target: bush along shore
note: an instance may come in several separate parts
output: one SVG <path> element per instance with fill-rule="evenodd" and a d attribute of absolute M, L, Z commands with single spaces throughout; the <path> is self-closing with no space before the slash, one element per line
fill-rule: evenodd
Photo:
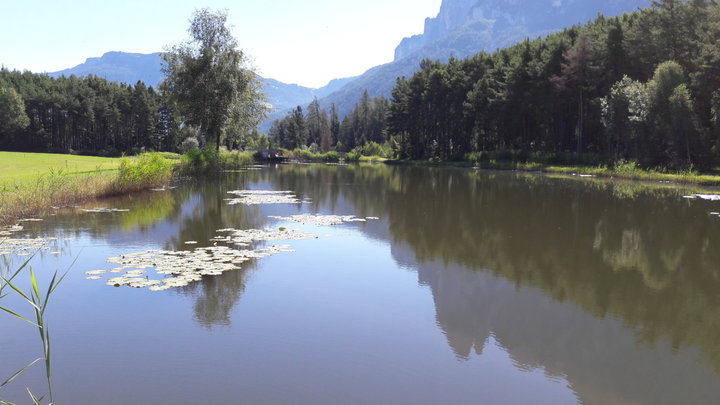
<path fill-rule="evenodd" d="M 38 174 L 34 180 L 17 183 L 0 184 L 0 225 L 12 223 L 19 219 L 43 214 L 53 207 L 67 206 L 91 199 L 123 194 L 168 185 L 172 179 L 174 163 L 160 153 L 146 153 L 133 157 L 121 158 L 117 170 L 100 170 L 77 173 L 65 172 L 61 169 L 50 169 L 46 174 Z"/>

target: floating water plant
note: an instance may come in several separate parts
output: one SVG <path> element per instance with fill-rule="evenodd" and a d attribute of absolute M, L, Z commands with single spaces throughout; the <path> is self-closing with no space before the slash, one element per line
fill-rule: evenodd
<path fill-rule="evenodd" d="M 105 213 L 124 212 L 128 212 L 131 210 L 127 209 L 109 208 L 105 208 L 99 207 L 98 208 L 86 209 L 81 209 L 81 211 L 89 213 Z"/>
<path fill-rule="evenodd" d="M 328 226 L 337 225 L 350 222 L 366 222 L 367 219 L 355 217 L 354 215 L 348 215 L 344 216 L 336 215 L 323 215 L 302 214 L 298 215 L 293 215 L 288 217 L 276 216 L 270 216 L 270 218 L 278 219 L 280 220 L 305 224 L 309 224 L 321 226 Z"/>
<path fill-rule="evenodd" d="M 216 231 L 227 235 L 225 236 L 217 236 L 210 241 L 229 243 L 240 246 L 248 246 L 255 241 L 267 241 L 290 240 L 318 239 L 316 235 L 285 228 L 281 228 L 277 230 L 271 229 L 263 229 L 265 230 L 255 229 L 244 230 L 229 228 Z"/>
<path fill-rule="evenodd" d="M 238 197 L 225 200 L 228 201 L 228 205 L 234 205 L 241 204 L 248 205 L 271 204 L 291 204 L 306 203 L 310 201 L 302 201 L 297 198 L 295 194 L 291 191 L 254 190 L 234 190 L 227 193 Z"/>
<path fill-rule="evenodd" d="M 116 257 L 108 258 L 108 262 L 123 265 L 110 271 L 114 273 L 120 272 L 125 274 L 106 280 L 108 285 L 118 287 L 124 285 L 135 288 L 148 288 L 154 291 L 158 291 L 187 285 L 192 282 L 201 280 L 202 276 L 223 274 L 223 272 L 237 269 L 241 263 L 254 258 L 259 258 L 282 252 L 287 252 L 291 251 L 287 245 L 251 250 L 238 250 L 223 246 L 203 247 L 190 251 L 179 251 L 151 250 L 127 254 Z M 148 268 L 154 268 L 156 274 L 167 276 L 160 279 L 151 279 L 146 270 Z M 108 272 L 91 271 L 85 273 L 92 276 Z"/>
<path fill-rule="evenodd" d="M 50 238 L 6 238 L 0 239 L 0 255 L 15 254 L 19 256 L 29 256 L 34 252 L 40 250 L 47 250 L 51 247 L 47 246 L 49 242 L 57 240 L 57 238 L 52 237 Z"/>
<path fill-rule="evenodd" d="M 10 236 L 14 233 L 21 231 L 24 229 L 21 225 L 12 225 L 14 226 L 0 227 L 0 236 Z"/>
<path fill-rule="evenodd" d="M 699 199 L 713 201 L 720 201 L 720 195 L 710 194 L 694 194 L 690 195 L 684 196 L 684 198 L 689 199 Z"/>

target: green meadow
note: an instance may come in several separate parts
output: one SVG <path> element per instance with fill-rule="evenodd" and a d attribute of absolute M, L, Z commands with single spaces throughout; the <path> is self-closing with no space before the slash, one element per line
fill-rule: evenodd
<path fill-rule="evenodd" d="M 44 176 L 61 174 L 72 175 L 78 175 L 117 170 L 121 160 L 117 158 L 109 158 L 58 154 L 11 152 L 0 152 L 0 187 L 31 185 L 39 178 Z"/>

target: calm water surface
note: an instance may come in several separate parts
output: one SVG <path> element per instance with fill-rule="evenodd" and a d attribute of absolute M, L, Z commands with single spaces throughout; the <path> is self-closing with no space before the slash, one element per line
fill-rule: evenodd
<path fill-rule="evenodd" d="M 303 404 L 710 404 L 720 399 L 720 219 L 709 214 L 720 209 L 720 202 L 684 199 L 682 190 L 468 170 L 367 166 L 284 166 L 229 174 L 218 182 L 184 185 L 174 190 L 103 201 L 104 206 L 131 209 L 125 213 L 85 213 L 68 209 L 37 223 L 28 223 L 16 237 L 57 237 L 51 248 L 36 255 L 31 262 L 45 286 L 54 271 L 71 269 L 52 300 L 47 314 L 52 338 L 54 403 L 59 404 L 196 404 L 200 403 Z M 189 240 L 208 247 L 220 228 L 268 228 L 298 229 L 320 236 L 316 239 L 283 242 L 297 250 L 247 262 L 239 269 L 180 288 L 159 292 L 106 285 L 104 280 L 87 280 L 84 271 L 113 268 L 108 257 L 150 249 L 190 250 Z M 0 313 L 0 381 L 42 353 L 35 328 Z M 227 190 L 290 190 L 312 204 L 229 206 Z M 29 403 L 25 386 L 40 394 L 47 391 L 43 367 L 39 364 L 0 391 L 0 399 Z M 338 214 L 380 218 L 330 227 L 299 224 L 268 218 L 302 213 Z M 14 270 L 25 257 L 0 255 L 0 273 Z M 30 314 L 13 292 L 1 303 Z"/>

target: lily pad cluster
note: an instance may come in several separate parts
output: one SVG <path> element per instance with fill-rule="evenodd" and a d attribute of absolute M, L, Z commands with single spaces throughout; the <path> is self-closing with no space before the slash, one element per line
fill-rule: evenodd
<path fill-rule="evenodd" d="M 51 237 L 49 238 L 4 238 L 0 239 L 0 256 L 5 255 L 15 254 L 18 256 L 30 256 L 35 252 L 41 250 L 50 250 L 49 242 L 57 240 L 57 238 Z"/>
<path fill-rule="evenodd" d="M 99 207 L 95 207 L 97 208 L 87 209 L 81 209 L 81 211 L 89 213 L 106 213 L 123 212 L 127 212 L 131 211 L 129 209 L 107 208 Z"/>
<path fill-rule="evenodd" d="M 271 229 L 249 229 L 245 230 L 239 229 L 228 228 L 216 231 L 219 233 L 226 234 L 225 236 L 217 236 L 210 241 L 232 244 L 239 246 L 249 246 L 252 242 L 257 241 L 300 240 L 309 239 L 315 239 L 319 238 L 315 235 L 290 229 L 281 229 L 277 230 Z"/>
<path fill-rule="evenodd" d="M 13 226 L 1 227 L 0 228 L 0 237 L 6 236 L 10 236 L 14 233 L 22 231 L 24 229 L 23 226 L 19 225 L 11 225 Z"/>
<path fill-rule="evenodd" d="M 107 284 L 118 287 L 124 285 L 136 288 L 148 288 L 153 291 L 159 291 L 171 288 L 184 286 L 199 280 L 206 275 L 219 275 L 226 271 L 238 269 L 240 264 L 251 259 L 265 257 L 278 253 L 291 251 L 287 245 L 274 245 L 269 247 L 251 250 L 239 250 L 224 246 L 204 247 L 189 251 L 150 250 L 127 254 L 107 259 L 109 263 L 121 265 L 113 270 L 93 270 L 85 273 L 88 279 L 100 279 L 102 275 L 110 273 L 122 273 L 107 280 Z M 166 277 L 151 279 L 147 269 L 154 269 L 157 274 Z"/>
<path fill-rule="evenodd" d="M 228 201 L 228 205 L 235 205 L 240 204 L 249 205 L 272 204 L 291 204 L 308 203 L 309 201 L 302 201 L 291 191 L 252 190 L 234 190 L 227 193 L 237 197 L 225 200 Z"/>
<path fill-rule="evenodd" d="M 375 219 L 373 218 L 359 218 L 352 215 L 341 216 L 339 215 L 301 214 L 299 215 L 293 215 L 288 217 L 276 216 L 269 216 L 272 218 L 296 223 L 316 225 L 321 226 L 331 226 L 351 222 L 365 222 L 369 219 Z"/>
<path fill-rule="evenodd" d="M 720 195 L 712 194 L 694 194 L 690 195 L 684 196 L 684 198 L 689 199 L 699 199 L 713 201 L 720 201 Z"/>

